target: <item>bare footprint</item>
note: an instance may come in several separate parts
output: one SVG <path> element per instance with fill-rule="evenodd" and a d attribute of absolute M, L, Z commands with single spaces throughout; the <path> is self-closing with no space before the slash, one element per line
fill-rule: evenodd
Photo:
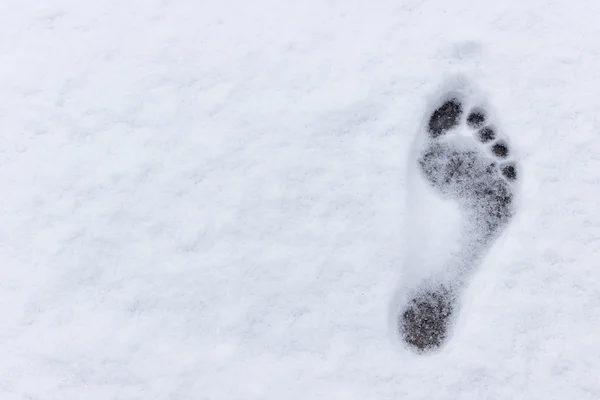
<path fill-rule="evenodd" d="M 475 92 L 464 80 L 443 94 L 435 106 L 429 111 L 419 138 L 422 144 L 416 153 L 417 172 L 439 198 L 457 204 L 462 222 L 459 250 L 449 257 L 444 279 L 428 279 L 415 286 L 407 295 L 407 299 L 397 318 L 397 328 L 404 342 L 419 353 L 439 348 L 446 342 L 458 309 L 458 300 L 467 280 L 502 229 L 510 222 L 515 212 L 515 184 L 518 178 L 518 167 L 512 156 L 511 146 L 506 136 L 499 134 L 494 116 L 481 100 L 481 95 Z M 426 268 L 427 266 L 411 265 L 406 268 Z"/>

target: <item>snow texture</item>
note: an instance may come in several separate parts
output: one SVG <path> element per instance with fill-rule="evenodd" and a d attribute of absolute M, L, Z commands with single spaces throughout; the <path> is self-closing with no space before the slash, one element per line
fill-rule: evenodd
<path fill-rule="evenodd" d="M 0 399 L 5 400 L 204 399 L 208 400 L 335 399 L 566 399 L 600 399 L 600 300 L 598 259 L 600 254 L 600 119 L 597 112 L 600 83 L 600 2 L 424 0 L 327 1 L 102 0 L 4 0 L 0 2 L 0 184 L 2 188 L 0 244 Z M 398 300 L 439 267 L 465 221 L 456 203 L 438 201 L 437 221 L 415 228 L 410 219 L 420 210 L 410 207 L 416 155 L 413 145 L 444 81 L 458 72 L 478 87 L 518 166 L 519 194 L 513 217 L 469 273 L 452 320 L 451 333 L 439 349 L 421 354 L 406 346 L 391 320 Z M 440 251 L 428 251 L 434 241 L 405 240 L 411 235 L 450 239 Z M 407 264 L 410 253 L 432 258 L 430 265 Z M 436 196 L 421 197 L 423 210 Z"/>

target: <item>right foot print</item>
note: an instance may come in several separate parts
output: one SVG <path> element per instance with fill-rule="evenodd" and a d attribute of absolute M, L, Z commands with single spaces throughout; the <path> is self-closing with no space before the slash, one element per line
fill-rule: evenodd
<path fill-rule="evenodd" d="M 435 280 L 436 283 L 423 284 L 409 297 L 408 302 L 397 317 L 398 329 L 404 342 L 419 352 L 435 349 L 443 345 L 447 339 L 457 308 L 457 301 L 461 288 L 482 256 L 500 232 L 510 221 L 514 213 L 514 185 L 518 177 L 518 169 L 506 137 L 499 135 L 494 124 L 494 118 L 486 108 L 477 102 L 474 95 L 463 87 L 446 95 L 429 114 L 425 129 L 420 133 L 422 145 L 417 156 L 418 169 L 429 186 L 434 188 L 440 198 L 456 202 L 460 207 L 464 226 L 459 255 L 453 259 L 459 264 L 447 266 L 457 271 L 446 271 L 451 280 Z M 410 265 L 409 268 L 427 268 L 422 265 Z"/>

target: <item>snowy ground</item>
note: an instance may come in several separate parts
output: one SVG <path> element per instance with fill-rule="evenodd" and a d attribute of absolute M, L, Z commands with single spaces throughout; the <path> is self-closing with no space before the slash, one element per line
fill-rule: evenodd
<path fill-rule="evenodd" d="M 0 5 L 0 173 L 2 228 L 0 232 L 0 396 L 1 400 L 190 399 L 231 400 L 244 399 L 600 399 L 600 296 L 597 261 L 600 254 L 600 120 L 597 113 L 600 82 L 600 2 L 547 0 L 482 2 L 429 0 L 326 1 L 58 0 L 3 0 Z M 521 161 L 522 195 L 517 216 L 488 254 L 468 288 L 456 333 L 441 352 L 423 356 L 404 349 L 390 333 L 387 321 L 390 301 L 404 273 L 415 265 L 402 265 L 408 152 L 429 96 L 445 74 L 458 69 L 466 71 L 488 94 Z"/>

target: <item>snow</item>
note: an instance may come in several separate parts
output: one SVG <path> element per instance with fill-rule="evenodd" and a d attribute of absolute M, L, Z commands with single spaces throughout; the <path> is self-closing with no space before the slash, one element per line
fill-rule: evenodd
<path fill-rule="evenodd" d="M 599 399 L 600 393 L 598 256 L 600 252 L 600 224 L 596 196 L 600 182 L 600 150 L 597 90 L 600 86 L 600 3 L 541 0 L 488 2 L 426 0 L 322 1 L 96 0 L 5 0 L 0 3 L 0 209 L 2 225 L 0 232 L 0 399 L 291 399 Z M 522 191 L 518 214 L 488 254 L 469 285 L 454 336 L 440 352 L 420 356 L 406 349 L 389 333 L 389 304 L 400 281 L 417 266 L 403 264 L 409 148 L 423 115 L 427 96 L 436 90 L 445 74 L 462 69 L 485 90 L 521 162 Z"/>

